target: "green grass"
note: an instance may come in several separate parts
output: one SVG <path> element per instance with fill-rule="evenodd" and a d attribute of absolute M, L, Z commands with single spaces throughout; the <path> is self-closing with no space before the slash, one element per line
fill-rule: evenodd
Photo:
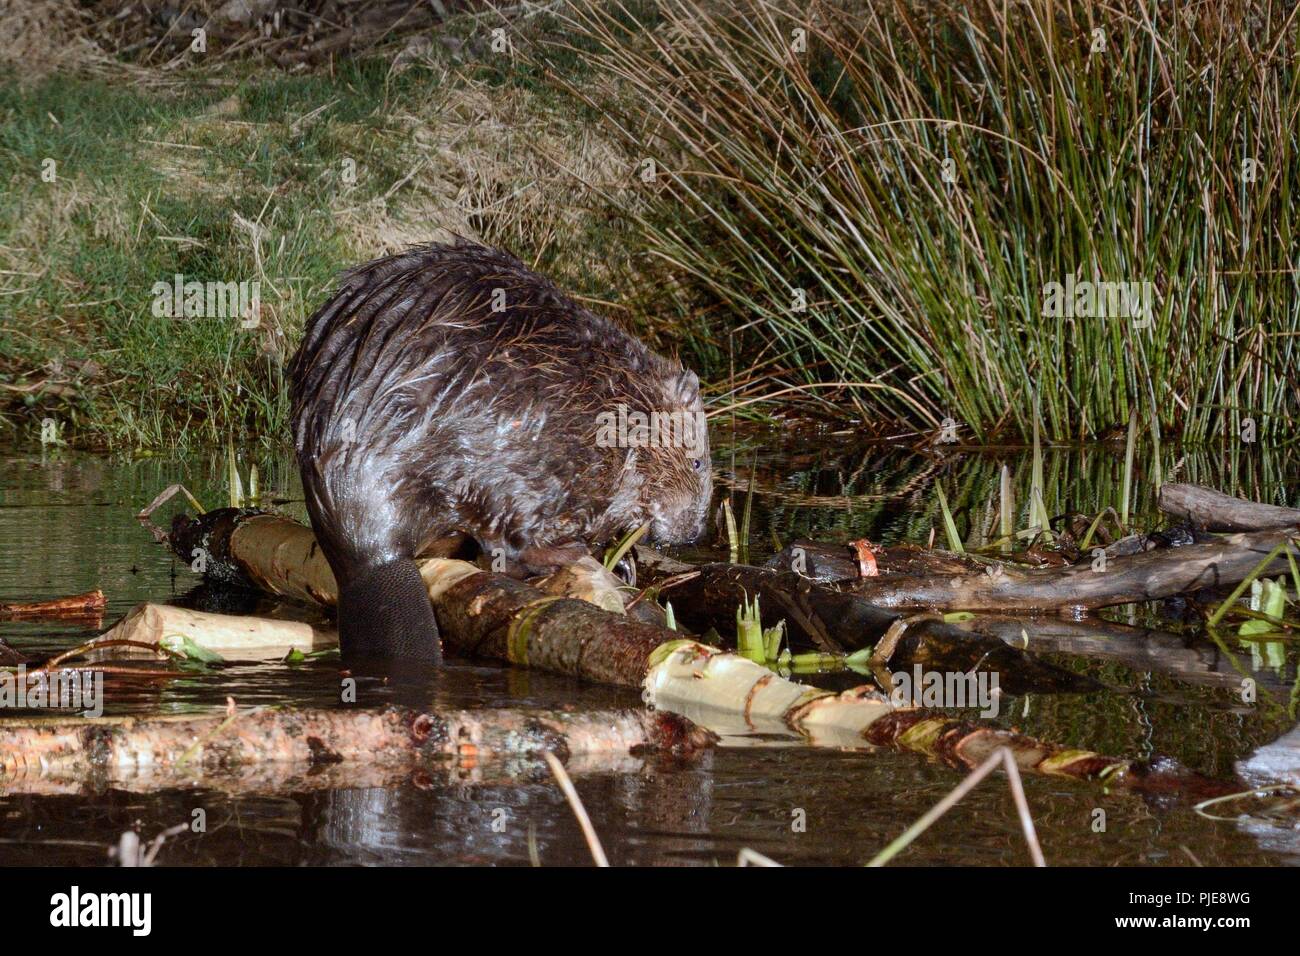
<path fill-rule="evenodd" d="M 617 0 L 562 7 L 512 25 L 517 55 L 489 55 L 482 48 L 484 21 L 456 21 L 466 53 L 398 72 L 381 56 L 296 75 L 239 62 L 167 76 L 145 87 L 102 77 L 0 78 L 0 441 L 33 435 L 43 417 L 56 417 L 73 441 L 124 447 L 285 440 L 284 368 L 304 317 L 327 293 L 336 271 L 440 224 L 439 214 L 524 258 L 694 367 L 747 418 L 799 405 L 897 431 L 934 428 L 950 416 L 975 440 L 1041 430 L 1043 441 L 1087 440 L 1137 418 L 1142 430 L 1173 444 L 1213 443 L 1235 461 L 1256 449 L 1239 437 L 1252 419 L 1258 441 L 1293 445 L 1300 304 L 1296 267 L 1300 118 L 1299 20 L 1277 1 L 1217 20 L 1205 5 L 1036 1 L 994 8 L 848 0 L 815 9 L 791 0 Z M 223 322 L 152 317 L 152 285 L 178 272 L 203 281 L 262 280 L 263 326 L 252 333 Z M 1044 317 L 1045 284 L 1068 278 L 1152 283 L 1157 297 L 1149 329 L 1119 317 Z M 429 105 L 458 90 L 465 135 L 438 141 L 449 119 Z M 58 160 L 58 182 L 40 181 L 43 159 Z M 1243 159 L 1260 161 L 1253 183 L 1242 178 Z M 639 179 L 641 159 L 656 161 L 653 181 Z M 345 163 L 357 164 L 357 182 L 343 182 Z M 805 31 L 806 49 L 791 50 L 794 31 Z"/>
<path fill-rule="evenodd" d="M 795 381 L 868 383 L 841 392 L 864 416 L 935 427 L 949 414 L 980 435 L 1029 432 L 1037 392 L 1048 439 L 1082 439 L 1126 422 L 1135 408 L 1171 439 L 1233 443 L 1244 419 L 1254 418 L 1261 435 L 1281 436 L 1297 409 L 1293 373 L 1300 334 L 1296 263 L 1300 74 L 1295 57 L 1298 23 L 1285 3 L 1255 4 L 1249 17 L 1198 4 L 1037 0 L 1006 6 L 847 2 L 815 8 L 792 0 L 665 0 L 630 11 L 617 4 L 573 8 L 571 34 L 592 50 L 590 69 L 619 78 L 624 95 L 603 103 L 630 146 L 657 160 L 658 174 L 629 213 L 641 223 L 649 250 L 690 281 L 676 296 L 688 312 L 709 314 L 721 327 L 716 342 L 735 332 L 740 366 L 763 361 Z M 1155 297 L 1149 329 L 1123 317 L 1044 317 L 1045 285 L 1076 279 L 1152 283 Z M 1258 160 L 1253 182 L 1243 175 L 1246 159 Z M 737 359 L 719 350 L 713 372 Z M 570 92 L 595 103 L 583 85 L 569 83 Z M 806 50 L 792 49 L 798 30 L 806 31 Z"/>
<path fill-rule="evenodd" d="M 51 417 L 74 444 L 127 448 L 283 444 L 288 437 L 285 368 L 306 317 L 328 294 L 338 270 L 451 230 L 509 249 L 590 301 L 608 304 L 662 345 L 664 328 L 627 304 L 630 224 L 608 213 L 582 176 L 621 168 L 611 145 L 587 131 L 593 116 L 548 85 L 520 58 L 433 56 L 399 72 L 383 57 L 337 62 L 326 72 L 292 75 L 246 63 L 157 77 L 149 86 L 135 85 L 136 73 L 117 78 L 56 75 L 32 82 L 0 75 L 0 391 L 0 440 L 31 440 Z M 177 319 L 152 315 L 154 285 L 180 272 L 187 280 L 261 282 L 261 325 L 250 332 L 225 319 Z M 41 182 L 42 161 L 57 161 L 57 181 Z"/>
<path fill-rule="evenodd" d="M 287 408 L 282 366 L 293 347 L 304 315 L 326 292 L 335 273 L 356 259 L 329 212 L 343 203 L 358 205 L 374 199 L 405 171 L 399 160 L 404 131 L 390 126 L 381 109 L 421 95 L 413 80 L 393 90 L 384 63 L 347 63 L 333 76 L 249 78 L 221 89 L 199 86 L 146 90 L 57 76 L 30 87 L 10 81 L 0 86 L 0 180 L 8 184 L 0 203 L 0 245 L 8 270 L 3 307 L 14 318 L 0 332 L 0 381 L 31 382 L 47 377 L 50 363 L 94 362 L 95 373 L 77 379 L 80 394 L 73 401 L 37 394 L 7 416 L 11 428 L 49 414 L 69 421 L 81 438 L 109 445 L 219 444 L 229 437 L 284 440 Z M 153 315 L 153 285 L 176 274 L 203 281 L 260 281 L 264 322 L 252 332 L 221 318 L 180 319 Z M 56 182 L 40 181 L 41 161 L 49 156 L 58 162 Z M 354 185 L 340 181 L 345 158 L 361 170 Z M 323 104 L 328 107 L 313 119 L 301 119 Z"/>

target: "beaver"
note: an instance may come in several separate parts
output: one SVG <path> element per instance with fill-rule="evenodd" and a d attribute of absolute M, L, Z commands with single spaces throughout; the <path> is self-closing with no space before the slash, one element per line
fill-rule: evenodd
<path fill-rule="evenodd" d="M 616 325 L 579 305 L 512 255 L 459 238 L 455 242 L 426 244 L 344 272 L 336 293 L 310 317 L 291 366 L 292 426 L 310 520 L 339 585 L 338 628 L 343 655 L 441 662 L 437 625 L 414 558 L 449 553 L 457 540 L 474 544 L 501 569 L 518 576 L 548 572 L 645 523 L 652 543 L 686 543 L 703 531 L 711 492 L 711 468 L 698 377 L 678 362 L 662 357 Z"/>

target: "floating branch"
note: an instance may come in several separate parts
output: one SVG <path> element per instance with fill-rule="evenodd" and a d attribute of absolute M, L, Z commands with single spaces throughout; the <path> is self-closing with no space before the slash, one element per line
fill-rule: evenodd
<path fill-rule="evenodd" d="M 0 618 L 81 617 L 97 615 L 106 607 L 106 597 L 100 588 L 79 594 L 41 601 L 0 603 Z"/>

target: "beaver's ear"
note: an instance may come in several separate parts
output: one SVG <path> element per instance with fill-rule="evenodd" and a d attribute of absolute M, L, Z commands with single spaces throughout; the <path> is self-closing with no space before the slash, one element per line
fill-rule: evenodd
<path fill-rule="evenodd" d="M 667 397 L 670 407 L 679 408 L 693 407 L 700 400 L 699 383 L 697 375 L 692 371 L 683 369 L 680 373 L 672 378 L 667 385 Z"/>

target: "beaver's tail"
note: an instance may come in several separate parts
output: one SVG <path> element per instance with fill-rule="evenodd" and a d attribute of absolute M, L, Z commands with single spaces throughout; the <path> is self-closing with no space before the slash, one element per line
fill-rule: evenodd
<path fill-rule="evenodd" d="M 338 583 L 337 619 L 341 652 L 348 661 L 364 658 L 416 661 L 437 664 L 442 660 L 439 633 L 428 592 L 413 557 L 417 546 L 409 530 L 422 522 L 391 495 L 391 488 L 382 477 L 376 482 L 373 470 L 355 468 L 344 448 L 333 447 L 323 460 L 311 460 L 300 452 L 305 498 L 314 531 Z"/>
<path fill-rule="evenodd" d="M 337 616 L 341 651 L 346 659 L 364 658 L 397 659 L 439 664 L 442 658 L 439 632 L 426 587 L 415 562 L 410 559 L 398 559 L 359 569 L 340 582 Z"/>

